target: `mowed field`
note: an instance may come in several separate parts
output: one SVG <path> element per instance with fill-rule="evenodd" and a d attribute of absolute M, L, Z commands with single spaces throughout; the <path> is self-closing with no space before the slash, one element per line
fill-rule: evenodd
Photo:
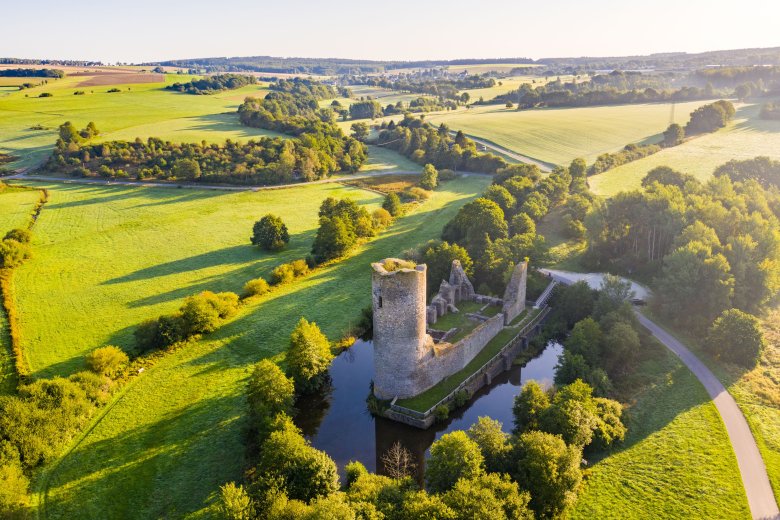
<path fill-rule="evenodd" d="M 112 344 L 133 351 L 133 331 L 141 321 L 174 311 L 185 297 L 206 290 L 239 292 L 247 280 L 269 273 L 277 264 L 307 256 L 314 236 L 321 201 L 327 197 L 349 197 L 371 208 L 381 203 L 381 195 L 333 183 L 254 192 L 221 192 L 166 188 L 154 189 L 112 186 L 50 185 L 50 198 L 35 227 L 33 258 L 15 271 L 14 279 L 22 331 L 22 346 L 35 377 L 70 374 L 84 367 L 84 355 L 101 345 Z M 263 252 L 249 243 L 253 223 L 268 212 L 282 216 L 292 236 L 289 248 L 274 256 Z"/>
<path fill-rule="evenodd" d="M 0 98 L 0 150 L 18 156 L 20 160 L 10 165 L 17 168 L 34 166 L 47 158 L 57 138 L 57 126 L 68 120 L 81 129 L 90 121 L 94 121 L 101 132 L 100 139 L 125 139 L 144 138 L 153 136 L 176 141 L 198 141 L 203 140 L 220 142 L 227 138 L 248 138 L 259 135 L 269 135 L 267 131 L 242 126 L 233 113 L 246 95 L 265 95 L 265 85 L 254 85 L 213 95 L 198 96 L 163 90 L 166 84 L 188 81 L 192 77 L 184 75 L 165 75 L 165 83 L 121 84 L 121 92 L 107 93 L 108 85 L 85 87 L 78 86 L 87 78 L 80 76 L 68 76 L 45 85 L 10 93 Z M 41 92 L 50 92 L 54 97 L 37 98 Z M 73 95 L 76 90 L 83 90 L 85 95 Z M 134 74 L 123 74 L 119 76 L 133 78 Z"/>
<path fill-rule="evenodd" d="M 732 159 L 742 160 L 762 156 L 780 159 L 780 121 L 763 120 L 758 117 L 761 104 L 739 104 L 735 119 L 725 128 L 713 133 L 694 138 L 676 147 L 670 148 L 648 157 L 619 167 L 590 178 L 590 186 L 598 194 L 609 196 L 623 190 L 640 187 L 642 178 L 652 169 L 661 165 L 666 165 L 695 176 L 703 181 L 711 176 L 716 167 Z"/>
<path fill-rule="evenodd" d="M 534 87 L 541 86 L 550 81 L 553 81 L 559 78 L 564 82 L 570 82 L 574 80 L 578 82 L 588 79 L 588 75 L 577 76 L 565 75 L 544 77 L 546 76 L 538 76 L 522 75 L 496 79 L 496 85 L 492 87 L 477 89 L 469 89 L 461 91 L 469 94 L 471 102 L 477 101 L 481 98 L 487 101 L 492 99 L 499 95 L 505 94 L 518 89 L 521 85 L 526 83 L 530 84 Z"/>
<path fill-rule="evenodd" d="M 43 516 L 47 518 L 123 518 L 208 517 L 207 502 L 213 505 L 218 485 L 241 478 L 244 463 L 245 383 L 253 363 L 266 356 L 280 360 L 291 331 L 301 315 L 318 323 L 331 339 L 336 339 L 358 320 L 361 308 L 370 302 L 370 262 L 404 251 L 439 235 L 443 226 L 463 204 L 480 193 L 490 183 L 487 177 L 467 177 L 448 182 L 435 191 L 432 198 L 377 238 L 361 247 L 353 256 L 249 303 L 231 322 L 192 345 L 172 353 L 134 380 L 67 454 L 43 474 L 36 484 L 43 495 Z M 212 223 L 202 233 L 219 231 L 218 237 L 236 235 L 216 254 L 226 254 L 240 266 L 248 227 L 228 231 Z M 202 288 L 235 288 L 223 275 L 191 283 L 186 292 Z M 293 247 L 302 240 L 306 249 L 310 245 L 313 228 L 299 223 L 294 234 Z M 282 254 L 262 263 L 263 268 L 250 268 L 246 274 L 256 274 L 296 254 Z M 89 249 L 114 249 L 94 231 Z M 171 267 L 184 271 L 185 265 L 162 264 L 139 274 L 150 276 Z M 295 202 L 287 202 L 298 212 L 302 206 L 300 192 L 291 189 Z M 149 283 L 160 285 L 174 275 L 160 276 Z M 170 296 L 164 287 L 158 291 L 165 299 Z M 185 241 L 201 242 L 197 234 Z M 365 202 L 377 201 L 371 193 Z M 286 218 L 293 218 L 289 211 L 281 214 Z M 237 280 L 235 267 L 229 275 Z M 139 254 L 136 246 L 129 255 Z"/>
<path fill-rule="evenodd" d="M 446 123 L 452 129 L 487 140 L 516 152 L 541 161 L 553 164 L 565 164 L 578 157 L 585 158 L 590 164 L 599 154 L 619 150 L 627 144 L 659 141 L 662 133 L 670 123 L 671 108 L 669 104 L 626 105 L 571 108 L 522 110 L 507 109 L 502 106 L 485 106 L 427 115 L 426 120 L 433 124 Z M 683 125 L 689 119 L 689 113 L 705 101 L 676 104 L 674 121 Z"/>

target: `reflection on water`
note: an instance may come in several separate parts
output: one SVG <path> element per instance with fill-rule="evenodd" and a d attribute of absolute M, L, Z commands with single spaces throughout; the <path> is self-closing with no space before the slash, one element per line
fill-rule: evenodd
<path fill-rule="evenodd" d="M 326 452 L 335 460 L 342 472 L 346 463 L 355 460 L 362 462 L 369 470 L 382 472 L 380 457 L 397 441 L 413 453 L 417 462 L 418 476 L 421 481 L 425 455 L 431 444 L 442 435 L 451 431 L 468 429 L 480 416 L 489 416 L 502 422 L 504 430 L 508 432 L 512 429 L 512 403 L 521 386 L 528 380 L 535 380 L 544 385 L 551 385 L 555 366 L 562 349 L 561 345 L 552 343 L 537 357 L 522 367 L 515 367 L 493 379 L 493 383 L 477 392 L 468 405 L 454 412 L 448 420 L 425 431 L 382 418 L 373 418 L 366 409 L 366 400 L 373 375 L 373 347 L 371 342 L 358 341 L 354 346 L 343 352 L 334 360 L 330 369 L 331 385 L 319 395 L 299 400 L 296 405 L 298 409 L 295 420 L 313 446 Z"/>

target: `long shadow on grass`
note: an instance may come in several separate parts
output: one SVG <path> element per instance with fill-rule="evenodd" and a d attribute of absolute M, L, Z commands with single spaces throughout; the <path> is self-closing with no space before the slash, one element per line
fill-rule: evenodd
<path fill-rule="evenodd" d="M 296 255 L 300 255 L 300 251 L 289 248 L 281 253 L 269 254 L 247 243 L 247 245 L 238 245 L 225 248 L 144 268 L 125 275 L 104 281 L 100 285 L 108 285 L 125 283 L 167 276 L 186 271 L 194 271 L 222 265 L 232 265 L 253 263 L 243 269 L 249 276 L 245 281 L 260 275 L 261 271 L 256 267 L 258 262 L 265 264 L 273 262 L 274 266 L 289 260 Z M 291 236 L 290 244 L 309 244 L 313 240 L 316 230 L 308 230 Z M 212 281 L 217 287 L 221 278 L 235 278 L 236 274 L 231 272 L 223 276 L 216 277 Z M 140 301 L 136 306 L 148 304 Z M 187 287 L 181 290 L 189 290 Z"/>
<path fill-rule="evenodd" d="M 354 256 L 285 287 L 281 287 L 249 306 L 243 313 L 213 334 L 162 361 L 130 390 L 97 428 L 121 428 L 122 423 L 139 423 L 151 415 L 160 420 L 90 443 L 100 432 L 87 436 L 85 442 L 64 459 L 54 476 L 53 484 L 68 485 L 61 499 L 54 498 L 47 509 L 58 517 L 104 518 L 108 515 L 125 518 L 179 517 L 200 508 L 221 483 L 241 477 L 243 449 L 241 435 L 245 407 L 244 386 L 245 368 L 263 358 L 279 354 L 286 346 L 290 333 L 301 315 L 315 321 L 334 339 L 359 318 L 359 311 L 370 299 L 370 262 L 389 256 L 439 235 L 443 225 L 467 199 L 462 199 L 443 208 L 419 212 L 402 219 L 387 233 L 370 243 Z M 200 367 L 196 373 L 186 372 L 187 381 L 197 378 L 197 388 L 203 388 L 200 395 L 194 395 L 193 385 L 171 383 L 171 379 L 182 376 L 178 370 L 187 366 Z M 192 405 L 183 404 L 173 412 L 156 412 L 167 403 L 187 403 L 198 398 Z M 216 391 L 225 396 L 215 399 L 207 395 Z M 147 396 L 139 393 L 153 388 L 155 395 Z"/>
<path fill-rule="evenodd" d="M 66 456 L 52 474 L 49 482 L 51 492 L 46 503 L 47 516 L 57 518 L 178 518 L 203 507 L 210 494 L 229 479 L 238 479 L 244 464 L 244 451 L 241 434 L 245 423 L 245 399 L 242 392 L 236 391 L 225 395 L 199 400 L 164 413 L 154 422 L 144 421 L 149 411 L 137 410 L 136 428 L 113 435 L 107 435 L 96 442 L 83 443 Z M 191 466 L 193 460 L 208 464 L 209 471 L 201 472 L 202 466 Z M 67 486 L 67 491 L 58 492 L 58 486 Z M 156 396 L 164 402 L 166 395 Z"/>
<path fill-rule="evenodd" d="M 110 186 L 91 186 L 62 184 L 56 186 L 56 191 L 69 191 L 88 195 L 88 197 L 64 202 L 57 202 L 56 198 L 48 205 L 48 209 L 57 209 L 79 207 L 136 198 L 145 201 L 152 199 L 156 202 L 140 204 L 136 206 L 121 208 L 127 210 L 135 208 L 163 204 L 176 203 L 188 200 L 193 200 L 211 198 L 223 196 L 230 192 L 210 191 L 194 191 L 188 190 L 186 194 L 173 190 L 176 188 L 154 188 L 116 185 Z"/>

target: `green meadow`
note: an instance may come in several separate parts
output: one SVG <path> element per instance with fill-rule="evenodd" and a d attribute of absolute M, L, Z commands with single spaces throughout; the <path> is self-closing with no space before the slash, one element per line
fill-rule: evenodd
<path fill-rule="evenodd" d="M 102 345 L 111 344 L 133 350 L 133 331 L 142 320 L 174 311 L 185 297 L 205 290 L 239 292 L 247 280 L 267 274 L 278 264 L 307 255 L 317 226 L 319 204 L 327 197 L 348 197 L 374 208 L 381 202 L 380 194 L 334 184 L 319 184 L 279 190 L 231 192 L 165 188 L 155 189 L 113 186 L 49 185 L 50 198 L 36 225 L 33 245 L 34 257 L 14 272 L 18 311 L 22 324 L 22 346 L 35 377 L 66 375 L 82 368 L 85 354 Z M 269 255 L 248 243 L 253 223 L 268 212 L 282 216 L 291 233 L 291 245 L 280 254 Z"/>
<path fill-rule="evenodd" d="M 352 256 L 248 303 L 234 319 L 214 333 L 168 355 L 131 382 L 60 461 L 46 469 L 37 484 L 46 518 L 125 518 L 204 517 L 209 512 L 204 509 L 221 483 L 241 479 L 244 460 L 243 432 L 246 426 L 244 386 L 252 364 L 267 356 L 280 360 L 290 333 L 301 315 L 318 323 L 332 340 L 338 338 L 357 322 L 359 310 L 370 302 L 370 261 L 397 254 L 440 234 L 442 227 L 462 205 L 480 193 L 490 181 L 485 177 L 466 177 L 446 183 L 434 192 L 433 197 L 372 241 L 360 247 Z M 210 230 L 220 229 L 210 252 L 196 257 L 230 270 L 229 274 L 208 274 L 203 268 L 189 284 L 174 280 L 187 264 L 169 260 L 150 260 L 152 267 L 124 276 L 118 271 L 119 283 L 136 283 L 128 278 L 141 277 L 157 288 L 157 298 L 168 299 L 183 286 L 181 297 L 201 289 L 235 289 L 239 280 L 264 273 L 273 265 L 299 255 L 290 251 L 245 268 L 240 263 L 230 264 L 221 255 L 240 259 L 247 255 L 262 256 L 246 244 L 247 224 L 232 232 L 225 224 L 205 226 L 193 236 L 181 233 L 183 240 L 194 244 L 208 239 Z M 304 219 L 314 219 L 317 211 L 301 211 L 301 192 L 296 188 L 289 197 L 295 199 L 295 213 L 307 214 L 294 232 L 292 248 L 308 249 L 313 235 L 313 224 L 307 225 Z M 91 231 L 83 245 L 90 249 L 106 249 L 102 234 L 84 222 Z M 158 212 L 175 193 L 157 191 L 152 202 Z M 200 202 L 205 222 L 213 220 L 216 204 Z M 111 214 L 109 200 L 96 204 Z M 100 327 L 98 319 L 92 318 L 85 327 Z M 375 194 L 367 193 L 365 203 L 377 202 Z M 147 300 L 140 294 L 125 301 Z M 150 224 L 136 221 L 140 229 Z M 281 215 L 293 219 L 289 210 Z M 61 313 L 73 317 L 78 311 Z M 227 199 L 219 206 L 232 205 Z M 133 226 L 128 225 L 126 231 L 132 234 Z M 116 234 L 125 233 L 117 225 Z M 108 246 L 116 257 L 116 248 Z"/>
<path fill-rule="evenodd" d="M 191 76 L 167 74 L 164 83 L 147 83 L 116 86 L 121 92 L 107 93 L 115 85 L 79 86 L 85 77 L 69 77 L 33 88 L 14 92 L 0 98 L 0 149 L 21 158 L 10 166 L 31 167 L 46 159 L 57 138 L 57 127 L 65 121 L 70 121 L 80 128 L 93 120 L 101 132 L 101 139 L 130 139 L 154 136 L 172 140 L 195 140 L 222 141 L 227 138 L 247 138 L 257 135 L 268 135 L 265 131 L 243 127 L 235 116 L 231 116 L 246 95 L 265 95 L 265 85 L 252 85 L 237 90 L 211 95 L 197 96 L 164 90 L 164 85 L 189 80 Z M 52 93 L 52 97 L 40 98 L 36 96 L 43 92 Z M 74 95 L 74 91 L 84 91 L 85 95 Z"/>
<path fill-rule="evenodd" d="M 479 137 L 532 158 L 552 164 L 565 164 L 578 157 L 583 157 L 590 163 L 600 154 L 619 150 L 629 143 L 646 143 L 660 141 L 660 135 L 670 123 L 671 108 L 670 104 L 638 104 L 634 105 L 601 106 L 595 107 L 538 109 L 518 111 L 495 105 L 478 107 L 428 115 L 425 119 L 433 124 L 446 123 L 452 130 L 461 130 L 467 134 Z M 682 124 L 688 121 L 689 113 L 705 101 L 676 104 L 673 121 Z"/>
<path fill-rule="evenodd" d="M 570 517 L 576 519 L 603 518 L 717 518 L 722 519 L 751 518 L 736 460 L 724 424 L 704 388 L 693 375 L 676 360 L 666 362 L 671 365 L 665 378 L 638 397 L 637 402 L 626 411 L 627 438 L 610 456 L 594 462 L 587 472 L 582 492 Z"/>
<path fill-rule="evenodd" d="M 680 145 L 589 178 L 590 186 L 595 192 L 605 196 L 610 196 L 624 190 L 638 188 L 647 172 L 658 166 L 666 165 L 704 180 L 711 176 L 716 167 L 732 159 L 742 160 L 762 156 L 780 159 L 780 121 L 763 120 L 758 117 L 761 104 L 740 104 L 734 119 L 727 127 L 716 132 L 691 139 Z"/>

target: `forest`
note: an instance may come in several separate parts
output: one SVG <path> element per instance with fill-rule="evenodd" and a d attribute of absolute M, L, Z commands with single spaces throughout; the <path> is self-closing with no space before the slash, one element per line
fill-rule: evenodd
<path fill-rule="evenodd" d="M 207 95 L 226 90 L 231 90 L 240 88 L 248 85 L 257 83 L 256 77 L 249 75 L 227 74 L 221 74 L 204 77 L 200 79 L 195 79 L 186 83 L 174 83 L 165 87 L 167 89 L 190 94 L 201 95 Z"/>

